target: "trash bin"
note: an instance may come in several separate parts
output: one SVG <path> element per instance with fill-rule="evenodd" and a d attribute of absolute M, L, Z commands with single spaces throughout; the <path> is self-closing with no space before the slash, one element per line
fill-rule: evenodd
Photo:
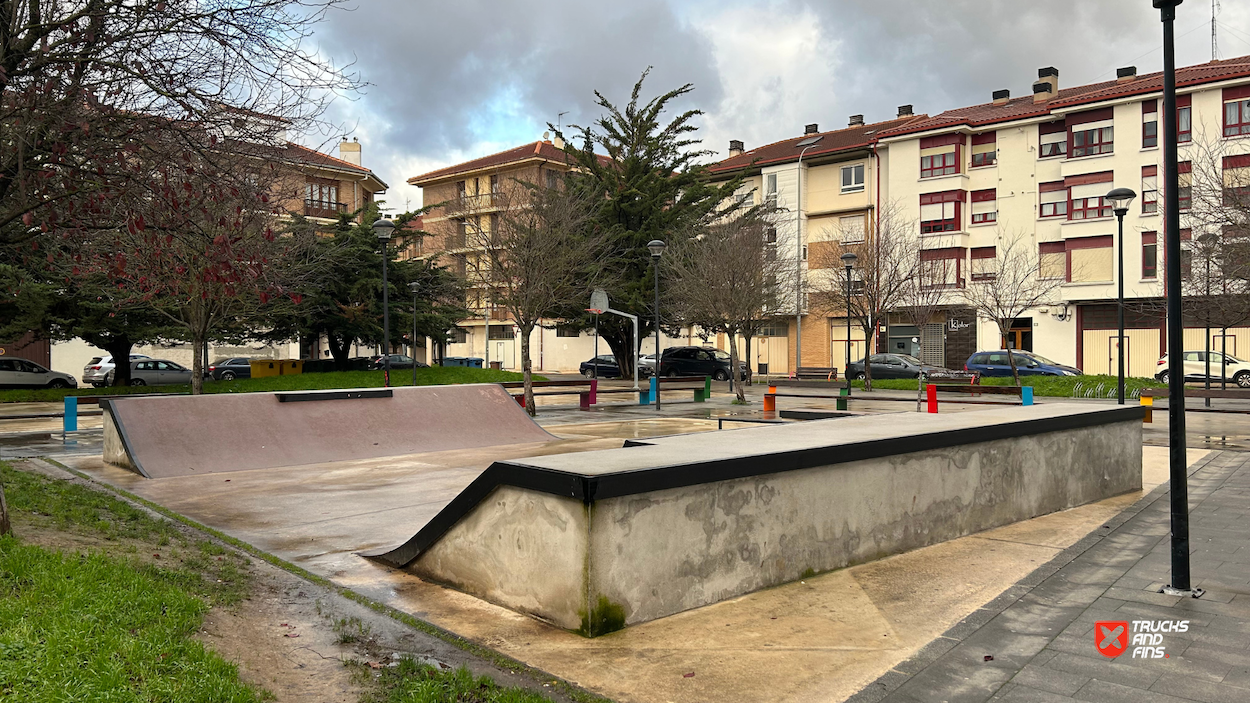
<path fill-rule="evenodd" d="M 757 374 L 767 376 L 769 367 L 767 362 L 761 362 L 757 365 L 758 367 Z"/>
<path fill-rule="evenodd" d="M 470 357 L 464 359 L 464 366 L 475 368 L 483 368 L 484 359 L 476 357 Z"/>
<path fill-rule="evenodd" d="M 273 360 L 251 360 L 249 363 L 252 378 L 259 378 L 280 375 L 281 371 L 280 367 L 280 363 Z"/>
<path fill-rule="evenodd" d="M 490 368 L 496 370 L 502 370 L 502 362 L 498 361 L 491 361 L 490 364 Z"/>
<path fill-rule="evenodd" d="M 466 366 L 466 359 L 463 357 L 456 357 L 444 357 L 442 360 L 442 366 L 448 367 L 451 366 L 457 366 L 459 367 Z"/>

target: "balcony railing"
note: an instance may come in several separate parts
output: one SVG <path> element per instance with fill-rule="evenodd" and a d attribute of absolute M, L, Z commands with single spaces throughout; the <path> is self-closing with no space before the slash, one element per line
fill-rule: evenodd
<path fill-rule="evenodd" d="M 456 209 L 460 212 L 465 213 L 479 212 L 494 208 L 496 207 L 495 199 L 496 193 L 483 193 L 474 195 L 466 194 L 458 194 Z"/>
<path fill-rule="evenodd" d="M 347 212 L 347 205 L 343 203 L 318 200 L 305 199 L 304 204 L 304 216 L 309 217 L 329 218 L 333 219 L 337 218 L 339 214 Z"/>

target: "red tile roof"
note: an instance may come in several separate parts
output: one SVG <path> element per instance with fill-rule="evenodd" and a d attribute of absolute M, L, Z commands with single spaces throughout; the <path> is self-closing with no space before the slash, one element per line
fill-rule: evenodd
<path fill-rule="evenodd" d="M 374 175 L 371 170 L 336 157 L 296 144 L 288 142 L 280 151 L 281 157 L 290 161 L 317 166 L 327 166 L 337 169 L 354 171 L 363 174 Z"/>
<path fill-rule="evenodd" d="M 814 136 L 822 137 L 814 146 L 806 151 L 803 158 L 808 159 L 835 153 L 871 147 L 880 132 L 897 129 L 927 119 L 927 115 L 913 115 L 882 122 L 855 126 L 833 131 L 807 134 L 755 148 L 711 165 L 708 170 L 714 174 L 738 170 L 753 165 L 757 167 L 797 160 L 804 147 L 798 147 L 799 142 Z"/>
<path fill-rule="evenodd" d="M 929 118 L 881 132 L 877 136 L 882 139 L 908 134 L 960 126 L 972 127 L 1047 115 L 1053 110 L 1144 94 L 1155 93 L 1162 91 L 1162 72 L 1138 76 L 1134 80 L 1122 82 L 1112 81 L 1061 89 L 1055 98 L 1034 104 L 1032 95 L 1013 99 L 1001 106 L 990 103 L 950 110 Z M 1176 83 L 1179 88 L 1250 76 L 1250 55 L 1176 69 Z"/>
<path fill-rule="evenodd" d="M 493 154 L 443 168 L 410 178 L 406 181 L 412 185 L 418 185 L 457 174 L 495 168 L 532 159 L 540 159 L 560 163 L 572 163 L 572 157 L 549 141 L 544 140 L 526 144 Z M 601 162 L 606 163 L 611 160 L 606 156 L 597 155 Z"/>

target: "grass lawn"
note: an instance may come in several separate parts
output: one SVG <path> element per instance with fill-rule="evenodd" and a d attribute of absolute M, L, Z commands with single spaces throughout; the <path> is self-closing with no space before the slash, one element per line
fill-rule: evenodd
<path fill-rule="evenodd" d="M 1062 397 L 1115 397 L 1117 377 L 1105 375 L 1085 375 L 1072 377 L 1046 376 L 1021 376 L 1021 384 L 1034 387 L 1035 396 Z M 917 390 L 917 381 L 913 379 L 873 379 L 873 389 Z M 1165 388 L 1166 385 L 1154 379 L 1142 378 L 1125 378 L 1126 394 L 1131 395 L 1133 391 L 1148 388 Z M 981 385 L 1009 386 L 1014 384 L 1013 378 L 981 378 Z M 852 381 L 852 387 L 863 388 L 863 381 Z M 1096 395 L 1086 395 L 1091 391 L 1097 391 Z M 844 386 L 845 380 L 834 384 Z M 959 381 L 943 381 L 943 383 L 956 383 Z"/>
<path fill-rule="evenodd" d="M 205 393 L 233 393 L 263 391 L 282 391 L 380 387 L 383 383 L 383 371 L 346 371 L 277 376 L 229 381 L 206 381 L 204 387 Z M 187 385 L 148 386 L 63 389 L 0 390 L 0 402 L 37 402 L 58 401 L 67 396 L 112 395 L 135 393 L 189 393 L 190 389 Z M 417 385 L 438 385 L 511 381 L 522 381 L 522 373 L 463 367 L 430 367 L 417 369 Z M 412 386 L 412 370 L 391 371 L 392 386 Z M 533 380 L 547 380 L 543 376 L 535 375 Z"/>
<path fill-rule="evenodd" d="M 381 669 L 373 690 L 361 699 L 361 703 L 550 703 L 550 698 L 518 688 L 501 688 L 487 677 L 476 677 L 466 669 L 462 668 L 450 671 L 443 671 L 435 667 L 406 658 L 401 660 L 397 667 Z"/>

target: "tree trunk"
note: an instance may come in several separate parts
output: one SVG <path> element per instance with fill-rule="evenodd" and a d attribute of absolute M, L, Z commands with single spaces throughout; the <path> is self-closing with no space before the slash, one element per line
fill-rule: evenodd
<path fill-rule="evenodd" d="M 865 334 L 864 371 L 864 388 L 867 392 L 872 390 L 872 380 L 870 359 L 872 355 L 873 351 L 871 344 L 875 339 L 873 332 L 875 331 L 872 318 L 870 316 L 866 318 L 868 324 L 862 326 Z"/>
<path fill-rule="evenodd" d="M 203 335 L 197 334 L 193 340 L 193 352 L 191 386 L 191 395 L 198 395 L 203 393 L 203 380 L 204 357 L 203 353 L 204 347 L 207 341 Z"/>
<path fill-rule="evenodd" d="M 524 403 L 527 412 L 531 417 L 536 416 L 536 408 L 533 394 L 530 349 L 530 338 L 534 324 L 519 324 L 521 335 L 521 357 L 523 380 Z"/>
<path fill-rule="evenodd" d="M 102 347 L 113 357 L 114 369 L 112 386 L 125 386 L 129 385 L 131 378 L 130 356 L 133 346 L 129 338 L 124 337 L 110 342 Z"/>
<path fill-rule="evenodd" d="M 339 371 L 344 371 L 348 370 L 349 362 L 348 356 L 352 340 L 333 334 L 327 334 L 327 342 L 334 364 L 335 369 Z"/>
<path fill-rule="evenodd" d="M 1013 378 L 1016 386 L 1021 388 L 1021 383 L 1015 359 L 1011 349 L 1007 347 L 1007 355 Z"/>
<path fill-rule="evenodd" d="M 632 377 L 633 371 L 634 351 L 631 347 L 630 339 L 632 332 L 622 334 L 617 330 L 600 328 L 600 338 L 607 343 L 617 361 L 622 377 Z"/>
<path fill-rule="evenodd" d="M 728 332 L 731 362 L 730 376 L 731 382 L 737 380 L 739 365 L 738 348 L 736 336 L 735 332 Z M 736 394 L 736 400 L 742 403 L 746 403 L 745 394 L 745 382 L 740 381 L 734 386 Z"/>
<path fill-rule="evenodd" d="M 751 358 L 751 344 L 752 332 L 747 332 L 744 336 L 745 354 L 747 361 L 746 378 L 744 382 L 749 384 L 753 382 L 753 375 L 754 369 L 750 360 Z"/>
<path fill-rule="evenodd" d="M 0 537 L 12 533 L 11 525 L 6 501 L 4 492 L 3 485 L 0 485 Z"/>

